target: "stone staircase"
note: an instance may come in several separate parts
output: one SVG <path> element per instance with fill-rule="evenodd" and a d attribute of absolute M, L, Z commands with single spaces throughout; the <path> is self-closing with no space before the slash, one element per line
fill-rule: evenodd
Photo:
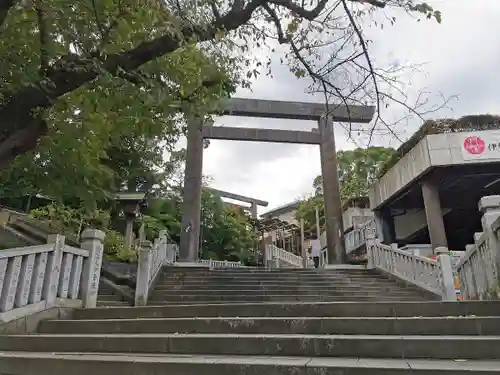
<path fill-rule="evenodd" d="M 438 375 L 455 374 L 479 375 L 500 373 L 500 303 L 492 301 L 472 302 L 447 302 L 429 301 L 417 289 L 404 288 L 378 274 L 362 270 L 279 270 L 268 272 L 256 269 L 226 270 L 189 269 L 176 268 L 164 271 L 150 302 L 159 306 L 135 307 L 113 307 L 75 310 L 70 318 L 41 321 L 36 334 L 14 335 L 0 335 L 0 375 L 110 375 L 193 375 L 197 374 L 238 375 L 400 375 L 405 374 Z"/>
<path fill-rule="evenodd" d="M 119 295 L 116 291 L 101 279 L 101 281 L 99 285 L 99 289 L 97 301 L 97 306 L 129 306 L 133 303 L 124 300 L 123 296 Z"/>
<path fill-rule="evenodd" d="M 218 269 L 212 270 L 205 268 L 192 269 L 176 268 L 169 268 L 162 274 L 150 296 L 149 305 L 156 305 L 254 302 L 304 302 L 375 301 L 420 301 L 437 299 L 434 295 L 425 292 L 415 286 L 403 286 L 383 276 L 375 271 L 368 271 L 364 268 L 339 270 L 317 269 L 278 269 L 271 271 L 257 268 L 253 269 Z"/>

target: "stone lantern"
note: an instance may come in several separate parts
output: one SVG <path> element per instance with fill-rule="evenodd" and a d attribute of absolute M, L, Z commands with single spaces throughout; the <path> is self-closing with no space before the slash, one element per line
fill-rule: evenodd
<path fill-rule="evenodd" d="M 122 207 L 125 218 L 126 225 L 125 232 L 125 247 L 131 247 L 133 242 L 133 228 L 135 219 L 140 216 L 142 207 L 143 209 L 146 205 L 146 193 L 142 192 L 126 192 L 122 193 L 115 193 L 115 199 Z"/>

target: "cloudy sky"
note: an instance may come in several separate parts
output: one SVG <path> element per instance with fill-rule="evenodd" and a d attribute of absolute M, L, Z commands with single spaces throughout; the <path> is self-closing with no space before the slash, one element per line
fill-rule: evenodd
<path fill-rule="evenodd" d="M 428 2 L 443 12 L 443 21 L 440 25 L 435 22 L 427 21 L 418 23 L 409 17 L 399 16 L 396 25 L 379 29 L 368 30 L 369 37 L 375 41 L 369 48 L 372 55 L 380 63 L 397 61 L 415 63 L 426 63 L 421 74 L 413 75 L 413 88 L 442 94 L 446 97 L 458 95 L 439 115 L 458 117 L 467 114 L 500 113 L 500 36 L 498 25 L 500 18 L 500 0 L 437 0 Z M 259 213 L 294 200 L 311 192 L 312 179 L 320 173 L 319 150 L 317 146 L 225 141 L 212 141 L 204 156 L 203 174 L 211 177 L 213 187 L 239 194 L 255 197 L 269 202 L 269 207 L 259 209 Z M 262 77 L 253 82 L 252 91 L 239 90 L 236 96 L 276 100 L 305 101 L 322 101 L 304 92 L 309 83 L 304 80 L 297 80 L 286 68 L 278 65 L 273 68 L 273 79 Z M 312 122 L 228 117 L 220 117 L 215 125 L 298 130 L 309 130 L 317 125 Z M 346 149 L 356 147 L 352 141 L 348 141 L 344 130 L 339 127 L 336 131 L 337 149 Z M 420 123 L 415 119 L 410 127 L 399 129 L 402 138 L 407 138 Z M 397 146 L 396 140 L 385 137 L 374 140 L 373 144 L 389 144 Z"/>

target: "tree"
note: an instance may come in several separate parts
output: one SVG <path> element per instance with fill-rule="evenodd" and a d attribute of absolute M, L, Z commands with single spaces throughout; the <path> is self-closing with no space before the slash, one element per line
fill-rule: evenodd
<path fill-rule="evenodd" d="M 174 147 L 183 132 L 184 122 L 177 114 L 177 110 L 170 107 L 176 99 L 157 87 L 151 86 L 149 92 L 142 92 L 132 83 L 111 77 L 101 77 L 98 85 L 83 91 L 69 94 L 53 108 L 51 131 L 42 139 L 37 148 L 26 153 L 17 159 L 7 168 L 0 172 L 1 179 L 0 188 L 4 195 L 44 194 L 62 200 L 69 195 L 73 198 L 78 196 L 84 203 L 95 204 L 95 200 L 101 200 L 120 190 L 149 190 L 155 185 L 168 179 L 183 158 L 183 152 L 176 151 Z M 213 61 L 194 49 L 185 49 L 176 53 L 174 61 L 161 64 L 160 69 L 183 85 L 188 85 L 194 72 L 189 69 L 214 70 L 213 76 L 218 75 L 222 81 L 231 79 L 222 71 L 218 71 Z M 227 91 L 215 91 L 211 89 L 192 94 L 185 105 L 195 111 L 227 95 Z M 217 84 L 213 89 L 222 90 Z M 165 158 L 166 152 L 171 157 Z"/>
<path fill-rule="evenodd" d="M 252 46 L 274 45 L 275 40 L 290 49 L 284 58 L 298 77 L 309 75 L 314 81 L 313 89 L 323 92 L 330 111 L 333 99 L 345 103 L 375 102 L 379 111 L 373 128 L 380 122 L 390 128 L 379 112 L 392 100 L 419 115 L 420 104 L 410 105 L 403 91 L 397 92 L 399 67 L 383 70 L 375 65 L 369 54 L 369 41 L 364 37 L 362 25 L 378 10 L 393 8 L 440 21 L 441 15 L 427 4 L 408 0 L 313 0 L 309 2 L 294 0 L 77 0 L 70 2 L 64 0 L 0 0 L 0 153 L 0 168 L 9 165 L 13 159 L 35 148 L 46 133 L 55 134 L 66 142 L 66 148 L 82 146 L 80 137 L 96 131 L 89 141 L 95 142 L 94 151 L 85 161 L 100 159 L 103 148 L 99 136 L 102 132 L 110 134 L 118 128 L 133 127 L 130 121 L 138 116 L 126 117 L 127 110 L 136 113 L 144 102 L 160 107 L 161 111 L 143 110 L 142 115 L 152 121 L 171 120 L 178 111 L 192 115 L 204 114 L 217 108 L 214 101 L 199 100 L 194 107 L 191 98 L 232 92 L 236 84 L 244 84 L 243 78 L 258 74 L 258 70 L 266 61 L 253 61 L 247 57 Z M 82 156 L 76 153 L 67 162 L 75 162 Z M 117 107 L 126 112 L 110 114 Z M 107 171 L 102 170 L 102 178 L 108 178 Z M 201 63 L 209 55 L 210 63 Z"/>
<path fill-rule="evenodd" d="M 250 217 L 232 206 L 223 202 L 220 197 L 213 195 L 208 189 L 203 189 L 202 196 L 201 239 L 200 244 L 203 258 L 207 259 L 230 260 L 240 260 L 247 261 L 251 250 L 255 245 L 255 236 Z M 149 201 L 147 212 L 143 219 L 146 224 L 146 233 L 149 239 L 154 239 L 158 234 L 159 230 L 166 228 L 174 241 L 179 242 L 182 216 L 181 211 L 181 198 L 180 191 L 172 191 L 169 196 Z"/>
<path fill-rule="evenodd" d="M 250 217 L 237 208 L 223 202 L 220 197 L 214 195 L 208 190 L 204 190 L 202 196 L 201 244 L 202 254 L 204 258 L 224 260 L 247 260 L 250 250 L 255 247 L 255 237 Z"/>
<path fill-rule="evenodd" d="M 388 148 L 375 146 L 366 148 L 359 148 L 352 150 L 338 151 L 337 156 L 341 198 L 342 202 L 346 202 L 350 198 L 364 197 L 368 195 L 370 185 L 376 180 L 377 172 L 380 167 L 397 151 L 392 148 Z M 305 230 L 315 232 L 316 224 L 315 209 L 318 208 L 320 216 L 320 225 L 323 229 L 325 224 L 324 212 L 322 175 L 315 177 L 313 182 L 314 196 L 303 200 L 300 205 L 296 213 L 296 219 L 304 218 Z"/>
<path fill-rule="evenodd" d="M 357 148 L 354 150 L 337 151 L 338 173 L 340 185 L 341 200 L 344 201 L 351 198 L 368 196 L 369 187 L 376 179 L 378 169 L 396 152 L 393 148 L 389 148 L 373 146 L 366 148 Z M 323 187 L 322 176 L 320 175 L 313 180 L 313 186 L 316 196 L 323 196 Z"/>
<path fill-rule="evenodd" d="M 320 229 L 324 229 L 326 222 L 325 223 L 324 205 L 322 196 L 312 196 L 301 201 L 299 205 L 295 214 L 296 220 L 300 222 L 301 218 L 304 220 L 304 231 L 307 233 L 316 233 L 317 229 L 316 218 L 316 210 L 318 208 Z"/>

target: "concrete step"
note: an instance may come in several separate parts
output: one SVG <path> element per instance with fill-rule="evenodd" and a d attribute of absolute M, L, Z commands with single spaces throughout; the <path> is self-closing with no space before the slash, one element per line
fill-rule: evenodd
<path fill-rule="evenodd" d="M 98 294 L 98 300 L 101 301 L 122 301 L 122 298 L 118 296 L 114 295 L 104 295 Z"/>
<path fill-rule="evenodd" d="M 500 335 L 500 317 L 407 317 L 403 318 L 383 317 L 370 318 L 364 317 L 353 318 L 333 317 L 324 318 L 316 317 L 303 318 L 299 317 L 282 318 L 268 317 L 249 317 L 245 318 L 235 317 L 213 318 L 160 318 L 138 319 L 50 320 L 42 321 L 39 326 L 39 333 L 76 334 L 80 333 L 93 334 L 115 334 L 119 333 L 128 334 L 153 333 L 213 333 L 256 334 L 264 332 L 268 334 L 304 334 L 325 335 L 330 334 L 355 335 L 361 333 L 369 335 Z"/>
<path fill-rule="evenodd" d="M 163 375 L 168 374 L 181 375 L 192 374 L 221 375 L 254 375 L 258 374 L 275 375 L 317 375 L 321 374 L 336 375 L 441 375 L 478 375 L 497 374 L 500 367 L 500 361 L 470 361 L 406 359 L 344 358 L 277 357 L 261 356 L 213 356 L 199 355 L 195 356 L 159 355 L 146 355 L 134 353 L 122 353 L 111 355 L 104 353 L 85 354 L 51 353 L 0 353 L 0 368 L 2 372 L 11 375 L 89 375 L 107 375 L 111 374 L 130 375 Z"/>
<path fill-rule="evenodd" d="M 100 307 L 112 306 L 123 307 L 121 306 L 126 307 L 131 305 L 130 303 L 126 301 L 108 300 L 101 300 L 99 297 L 97 301 L 97 306 Z"/>
<path fill-rule="evenodd" d="M 245 287 L 249 287 L 249 289 L 254 289 L 260 287 L 280 287 L 293 289 L 294 288 L 330 287 L 335 286 L 350 288 L 358 286 L 374 286 L 372 287 L 388 286 L 400 288 L 398 284 L 389 280 L 364 280 L 350 281 L 346 280 L 336 281 L 326 281 L 320 280 L 313 282 L 300 282 L 294 283 L 290 282 L 270 281 L 253 281 L 247 282 L 239 281 L 230 283 L 210 280 L 199 280 L 180 282 L 160 282 L 156 284 L 155 289 L 167 289 L 183 287 L 187 287 L 205 289 L 217 288 L 222 289 L 232 287 L 236 287 L 240 288 Z"/>
<path fill-rule="evenodd" d="M 128 318 L 132 319 L 143 318 L 208 317 L 296 317 L 300 316 L 307 317 L 428 317 L 439 316 L 443 317 L 452 316 L 498 316 L 500 311 L 500 301 L 441 302 L 434 301 L 404 302 L 321 302 L 305 303 L 301 302 L 287 303 L 249 303 L 209 304 L 186 307 L 181 305 L 168 307 L 164 306 L 154 306 L 135 308 L 111 308 L 79 309 L 75 310 L 75 319 L 83 319 Z"/>
<path fill-rule="evenodd" d="M 415 302 L 420 301 L 424 302 L 428 300 L 419 300 L 418 298 L 410 297 L 412 298 L 404 297 L 366 297 L 364 298 L 340 297 L 334 298 L 322 299 L 322 301 L 318 301 L 314 298 L 311 299 L 291 300 L 285 298 L 277 300 L 270 300 L 250 301 L 242 299 L 232 301 L 222 300 L 204 300 L 182 301 L 164 301 L 160 300 L 148 302 L 149 306 L 177 306 L 179 305 L 189 307 L 195 305 L 221 305 L 232 304 L 259 303 L 327 303 L 338 302 L 342 303 L 353 302 Z"/>
<path fill-rule="evenodd" d="M 165 296 L 182 294 L 187 295 L 195 294 L 204 295 L 208 294 L 229 295 L 251 295 L 284 294 L 289 294 L 304 295 L 310 294 L 333 295 L 344 295 L 347 293 L 384 293 L 403 294 L 414 293 L 413 290 L 402 288 L 396 286 L 366 287 L 357 286 L 349 287 L 342 287 L 334 286 L 318 288 L 318 287 L 309 288 L 305 287 L 300 288 L 282 287 L 267 287 L 253 288 L 246 286 L 241 288 L 227 285 L 225 289 L 218 288 L 210 289 L 196 289 L 187 287 L 176 289 L 161 289 L 155 288 L 151 294 L 153 295 Z"/>
<path fill-rule="evenodd" d="M 200 280 L 207 279 L 261 279 L 343 279 L 352 278 L 356 279 L 375 278 L 383 278 L 383 275 L 370 273 L 358 274 L 342 274 L 328 273 L 320 274 L 322 273 L 312 274 L 291 274 L 267 273 L 257 274 L 253 273 L 229 274 L 219 273 L 221 274 L 206 274 L 166 275 L 159 276 L 163 279 L 181 280 L 192 279 L 196 279 Z"/>
<path fill-rule="evenodd" d="M 103 292 L 99 291 L 98 296 L 99 297 L 112 297 L 117 298 L 115 299 L 122 298 L 120 297 L 115 294 L 107 292 Z"/>
<path fill-rule="evenodd" d="M 8 335 L 0 336 L 0 351 L 62 352 L 89 353 L 95 352 L 112 353 L 141 353 L 194 355 L 198 354 L 217 355 L 257 355 L 280 356 L 335 357 L 406 358 L 461 359 L 500 359 L 500 336 L 458 336 L 344 335 L 299 335 L 249 334 L 245 335 L 231 334 L 146 334 L 142 333 L 137 335 L 125 334 L 88 334 L 54 335 L 47 334 L 31 335 Z"/>
<path fill-rule="evenodd" d="M 361 293 L 353 295 L 332 295 L 330 296 L 314 294 L 308 295 L 300 295 L 292 294 L 288 295 L 282 294 L 254 295 L 243 296 L 239 295 L 219 295 L 215 294 L 199 295 L 174 295 L 166 297 L 156 296 L 148 300 L 153 304 L 166 302 L 165 303 L 175 302 L 182 303 L 196 302 L 196 303 L 213 301 L 218 302 L 268 302 L 291 301 L 313 302 L 332 301 L 361 301 L 366 300 L 375 301 L 379 300 L 394 301 L 404 300 L 415 301 L 425 301 L 426 299 L 417 295 L 407 294 L 394 295 L 388 294 L 364 294 Z"/>
<path fill-rule="evenodd" d="M 354 280 L 350 279 L 334 280 L 322 279 L 318 278 L 313 280 L 283 279 L 264 280 L 260 279 L 250 280 L 252 279 L 204 279 L 182 280 L 158 280 L 156 287 L 166 286 L 167 287 L 178 285 L 207 285 L 205 286 L 216 285 L 224 286 L 232 285 L 236 286 L 243 285 L 253 285 L 257 286 L 262 285 L 274 285 L 276 284 L 288 286 L 295 286 L 299 285 L 303 286 L 326 285 L 398 285 L 395 281 L 384 279 L 369 279 L 359 280 L 361 279 Z"/>
<path fill-rule="evenodd" d="M 369 273 L 376 272 L 365 268 L 344 268 L 330 269 L 321 268 L 317 269 L 313 268 L 302 269 L 304 268 L 286 269 L 276 269 L 268 270 L 264 267 L 246 268 L 218 268 L 216 269 L 202 268 L 165 267 L 163 273 L 166 274 L 278 274 L 282 273 L 305 274 L 322 274 L 327 273 L 348 274 Z"/>
<path fill-rule="evenodd" d="M 340 298 L 360 299 L 367 298 L 381 298 L 385 297 L 402 298 L 406 297 L 421 300 L 425 300 L 425 298 L 414 293 L 402 291 L 390 293 L 377 291 L 371 292 L 366 292 L 361 290 L 346 293 L 340 292 L 322 293 L 312 291 L 309 293 L 291 293 L 287 294 L 278 292 L 272 293 L 264 293 L 260 291 L 254 294 L 250 293 L 234 293 L 232 290 L 231 293 L 224 294 L 217 292 L 208 291 L 197 294 L 185 294 L 182 292 L 170 294 L 164 293 L 153 293 L 150 299 L 152 301 L 192 301 L 203 300 L 232 301 L 243 300 L 248 302 L 255 301 L 278 301 L 282 300 L 297 301 L 313 301 L 334 300 Z"/>
<path fill-rule="evenodd" d="M 360 279 L 362 278 L 352 279 L 345 278 L 341 279 L 331 278 L 330 279 L 324 278 L 299 279 L 293 278 L 260 279 L 244 278 L 225 279 L 223 278 L 207 278 L 205 279 L 191 279 L 179 280 L 159 279 L 158 284 L 176 285 L 181 284 L 202 284 L 209 283 L 214 285 L 227 283 L 236 284 L 278 284 L 295 285 L 312 284 L 310 285 L 319 284 L 334 284 L 338 283 L 342 284 L 361 283 L 394 283 L 394 281 L 384 278 L 370 278 Z"/>

